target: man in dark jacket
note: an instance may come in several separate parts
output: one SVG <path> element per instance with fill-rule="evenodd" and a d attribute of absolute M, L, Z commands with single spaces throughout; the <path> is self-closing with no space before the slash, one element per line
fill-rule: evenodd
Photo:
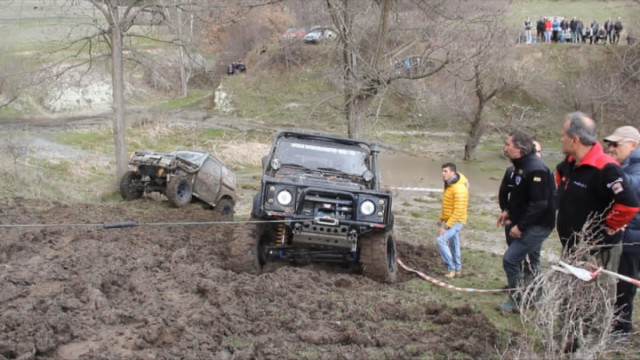
<path fill-rule="evenodd" d="M 498 224 L 504 226 L 509 246 L 503 257 L 503 266 L 507 279 L 509 288 L 515 289 L 520 281 L 522 262 L 529 255 L 538 254 L 537 265 L 539 267 L 539 255 L 543 241 L 548 237 L 554 228 L 555 219 L 555 212 L 553 199 L 555 188 L 553 174 L 536 153 L 536 149 L 532 137 L 521 131 L 515 130 L 507 138 L 505 142 L 504 153 L 512 160 L 513 166 L 512 186 L 508 197 L 508 201 L 504 210 L 498 218 Z M 498 305 L 498 310 L 505 312 L 517 312 L 513 291 L 506 301 Z"/>
<path fill-rule="evenodd" d="M 542 17 L 537 21 L 536 26 L 536 42 L 539 43 L 544 43 L 544 32 L 545 28 L 544 23 L 544 18 Z"/>
<path fill-rule="evenodd" d="M 626 175 L 630 186 L 636 194 L 640 197 L 640 147 L 640 132 L 633 126 L 624 126 L 616 129 L 613 134 L 603 139 L 612 157 L 619 162 Z M 640 274 L 640 212 L 628 224 L 623 234 L 622 243 L 623 247 L 618 270 L 620 274 L 634 278 L 638 278 Z M 636 286 L 626 281 L 618 281 L 617 285 L 616 312 L 619 318 L 615 324 L 615 330 L 626 337 L 632 330 L 632 319 L 633 303 L 636 292 Z"/>
<path fill-rule="evenodd" d="M 497 226 L 505 226 L 505 237 L 507 242 L 507 246 L 510 246 L 513 238 L 509 236 L 509 231 L 510 229 L 505 222 L 501 222 L 500 219 L 504 216 L 508 216 L 508 207 L 511 190 L 515 187 L 515 182 L 514 166 L 512 165 L 507 168 L 500 185 L 498 194 L 499 206 L 502 213 L 498 220 Z M 527 259 L 522 262 L 522 268 L 525 282 L 531 278 L 535 277 L 540 267 L 540 250 L 538 249 L 527 255 Z M 540 142 L 533 140 L 536 156 L 541 157 L 542 148 Z M 505 153 L 505 157 L 509 156 Z"/>

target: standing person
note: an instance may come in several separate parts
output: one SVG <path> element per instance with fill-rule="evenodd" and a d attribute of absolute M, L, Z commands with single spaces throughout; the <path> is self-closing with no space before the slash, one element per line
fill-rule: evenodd
<path fill-rule="evenodd" d="M 560 23 L 560 41 L 561 43 L 565 43 L 567 38 L 568 33 L 570 24 L 566 17 L 562 19 Z"/>
<path fill-rule="evenodd" d="M 558 42 L 560 38 L 560 28 L 561 20 L 556 17 L 554 17 L 552 24 L 552 41 L 554 42 Z"/>
<path fill-rule="evenodd" d="M 603 139 L 611 155 L 621 166 L 633 191 L 640 197 L 640 133 L 635 127 L 629 126 L 618 127 L 610 136 Z M 627 226 L 622 236 L 622 252 L 617 273 L 634 278 L 638 278 L 640 274 L 640 214 L 639 212 Z M 616 310 L 617 319 L 613 329 L 625 338 L 632 332 L 632 319 L 633 303 L 636 292 L 636 286 L 626 281 L 618 281 L 617 285 Z"/>
<path fill-rule="evenodd" d="M 622 25 L 621 17 L 617 17 L 617 19 L 615 23 L 614 24 L 614 33 L 613 40 L 615 44 L 618 44 L 623 28 L 623 23 Z"/>
<path fill-rule="evenodd" d="M 531 44 L 531 32 L 532 26 L 531 21 L 529 17 L 527 17 L 527 18 L 524 22 L 525 37 L 526 41 L 527 44 Z"/>
<path fill-rule="evenodd" d="M 539 43 L 544 43 L 545 19 L 542 17 L 537 21 L 536 26 L 536 42 Z"/>
<path fill-rule="evenodd" d="M 534 276 L 539 270 L 541 246 L 543 242 L 551 233 L 555 224 L 555 215 L 554 200 L 555 186 L 553 174 L 537 154 L 535 145 L 532 138 L 523 131 L 515 130 L 505 140 L 504 153 L 509 157 L 513 164 L 513 183 L 505 209 L 498 218 L 498 224 L 504 226 L 507 239 L 509 246 L 503 256 L 503 267 L 507 278 L 508 288 L 515 289 L 521 281 L 522 263 L 530 255 L 532 264 L 534 268 L 529 270 Z M 505 312 L 517 312 L 517 305 L 514 296 L 516 290 L 512 290 L 507 300 L 497 306 L 498 310 Z"/>
<path fill-rule="evenodd" d="M 598 39 L 597 38 L 599 32 L 600 26 L 596 19 L 594 19 L 592 23 L 590 25 L 592 38 L 595 37 L 595 43 L 597 44 Z"/>
<path fill-rule="evenodd" d="M 455 163 L 446 163 L 442 165 L 442 176 L 444 183 L 444 191 L 441 212 L 437 224 L 440 228 L 437 240 L 437 246 L 441 257 L 447 267 L 448 272 L 444 276 L 448 278 L 461 277 L 461 256 L 459 240 L 459 234 L 467 220 L 468 192 L 468 181 L 462 173 L 458 173 Z"/>
<path fill-rule="evenodd" d="M 607 270 L 617 272 L 621 250 L 621 232 L 639 210 L 638 199 L 625 177 L 623 170 L 613 158 L 603 152 L 602 146 L 596 141 L 596 123 L 580 111 L 568 114 L 562 128 L 561 147 L 566 157 L 556 168 L 557 196 L 557 230 L 563 249 L 562 257 L 571 260 L 586 260 Z M 603 335 L 612 331 L 607 325 L 611 319 L 608 310 L 614 306 L 616 293 L 616 281 L 614 277 L 596 277 L 596 284 L 601 287 L 607 303 L 602 303 L 597 312 L 580 314 L 585 322 L 585 330 Z M 572 350 L 578 346 L 574 339 L 570 342 Z"/>
<path fill-rule="evenodd" d="M 577 28 L 578 22 L 576 17 L 574 16 L 570 22 L 569 26 L 570 30 L 571 38 L 571 43 L 576 43 L 577 41 Z"/>
<path fill-rule="evenodd" d="M 614 24 L 610 17 L 608 18 L 603 26 L 606 32 L 606 38 L 604 42 L 605 42 L 605 44 L 607 39 L 611 45 L 613 42 L 613 34 Z"/>
<path fill-rule="evenodd" d="M 584 25 L 581 17 L 576 22 L 576 42 L 583 42 L 584 44 Z"/>
<path fill-rule="evenodd" d="M 549 18 L 545 18 L 544 27 L 545 25 L 545 30 L 544 34 L 545 38 L 545 43 L 550 43 L 551 41 L 551 37 L 553 25 L 550 19 Z"/>
<path fill-rule="evenodd" d="M 496 225 L 505 227 L 505 238 L 508 246 L 510 246 L 513 238 L 509 236 L 510 226 L 511 222 L 508 218 L 508 206 L 510 194 L 512 189 L 515 185 L 514 166 L 510 165 L 506 170 L 499 188 L 498 198 L 501 214 Z M 532 253 L 527 255 L 527 259 L 523 260 L 521 268 L 523 269 L 524 276 L 526 280 L 535 276 L 537 271 L 540 267 L 540 251 L 535 249 Z M 542 147 L 538 141 L 533 140 L 536 155 L 541 158 Z M 508 154 L 503 149 L 504 155 L 509 158 Z M 509 288 L 508 284 L 505 288 Z"/>

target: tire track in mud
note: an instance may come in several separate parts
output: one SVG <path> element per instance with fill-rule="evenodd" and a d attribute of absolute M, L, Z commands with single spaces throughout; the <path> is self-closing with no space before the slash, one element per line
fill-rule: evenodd
<path fill-rule="evenodd" d="M 493 352 L 498 332 L 485 317 L 466 307 L 452 308 L 417 298 L 406 290 L 404 282 L 413 276 L 402 272 L 397 283 L 390 285 L 381 284 L 339 267 L 317 264 L 302 266 L 281 266 L 257 276 L 223 270 L 226 244 L 234 227 L 247 225 L 235 225 L 138 227 L 118 229 L 68 227 L 54 228 L 0 228 L 0 265 L 3 288 L 0 297 L 0 354 L 7 358 L 108 359 L 169 359 L 177 357 L 191 359 L 293 359 L 308 358 L 331 359 L 408 358 L 425 355 L 445 356 L 453 351 L 464 356 L 476 357 Z M 194 203 L 182 209 L 169 208 L 167 203 L 145 199 L 131 202 L 96 205 L 60 205 L 16 199 L 0 208 L 0 223 L 97 223 L 135 220 L 140 223 L 187 221 L 215 221 L 215 215 Z M 399 242 L 398 249 L 406 263 L 427 270 L 434 268 L 435 249 Z"/>

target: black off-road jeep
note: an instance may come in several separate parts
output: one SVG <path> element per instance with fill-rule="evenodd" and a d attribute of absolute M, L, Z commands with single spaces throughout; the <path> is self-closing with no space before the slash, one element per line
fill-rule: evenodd
<path fill-rule="evenodd" d="M 131 170 L 127 171 L 120 180 L 120 191 L 123 199 L 128 200 L 138 199 L 146 192 L 158 192 L 164 194 L 174 207 L 181 207 L 190 203 L 194 197 L 215 210 L 227 219 L 232 219 L 236 200 L 236 177 L 234 173 L 210 154 L 196 151 L 177 151 L 169 153 L 150 151 L 135 151 L 129 162 Z"/>
<path fill-rule="evenodd" d="M 392 192 L 380 190 L 377 156 L 380 150 L 379 145 L 340 137 L 289 131 L 283 131 L 275 135 L 269 155 L 263 159 L 263 170 L 260 192 L 255 196 L 252 211 L 252 219 L 263 221 L 247 227 L 237 227 L 229 249 L 228 267 L 233 270 L 254 273 L 259 273 L 267 262 L 280 260 L 302 263 L 311 261 L 334 262 L 360 265 L 364 274 L 373 279 L 384 282 L 394 282 L 397 272 L 396 251 L 393 233 Z"/>

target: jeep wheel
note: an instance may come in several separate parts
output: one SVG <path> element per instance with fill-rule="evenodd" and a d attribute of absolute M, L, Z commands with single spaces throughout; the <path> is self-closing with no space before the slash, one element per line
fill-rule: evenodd
<path fill-rule="evenodd" d="M 137 183 L 140 179 L 140 175 L 139 177 L 134 171 L 127 171 L 122 177 L 120 181 L 120 193 L 124 200 L 133 200 L 141 198 L 145 189 L 137 187 Z"/>
<path fill-rule="evenodd" d="M 236 226 L 233 230 L 233 236 L 228 246 L 226 268 L 235 272 L 242 273 L 259 274 L 262 269 L 259 259 L 258 249 L 257 224 L 249 223 Z"/>
<path fill-rule="evenodd" d="M 374 233 L 365 235 L 360 238 L 360 260 L 362 267 L 363 274 L 371 279 L 382 282 L 394 282 L 397 274 L 396 249 L 392 231 L 387 231 L 383 233 Z"/>
<path fill-rule="evenodd" d="M 228 220 L 232 220 L 233 219 L 234 211 L 234 204 L 232 200 L 228 198 L 223 198 L 217 203 L 215 208 L 214 209 L 215 212 L 219 214 L 224 218 Z"/>
<path fill-rule="evenodd" d="M 268 260 L 268 257 L 263 246 L 274 242 L 274 232 L 272 227 L 267 224 L 261 224 L 250 223 L 234 227 L 232 239 L 228 246 L 226 268 L 236 272 L 244 272 L 252 274 L 258 274 L 262 272 Z"/>
<path fill-rule="evenodd" d="M 192 198 L 192 186 L 190 181 L 188 177 L 184 175 L 176 175 L 171 178 L 167 184 L 166 191 L 166 196 L 174 206 L 178 207 L 182 207 L 190 203 Z"/>

